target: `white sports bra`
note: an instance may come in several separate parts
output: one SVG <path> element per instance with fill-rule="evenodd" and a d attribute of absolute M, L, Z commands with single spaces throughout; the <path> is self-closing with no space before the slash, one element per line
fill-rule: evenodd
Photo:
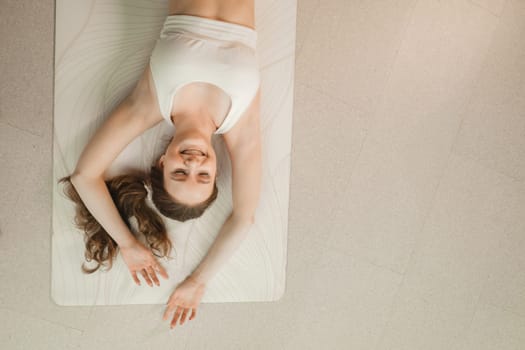
<path fill-rule="evenodd" d="M 160 109 L 162 115 L 168 122 L 172 123 L 171 114 L 173 98 L 181 87 L 192 82 L 204 82 L 215 85 L 224 91 L 231 99 L 230 108 L 223 122 L 214 134 L 222 134 L 227 132 L 236 124 L 255 96 L 260 84 L 260 74 L 256 48 L 257 32 L 247 26 L 191 15 L 169 15 L 166 19 L 150 57 L 150 66 Z"/>

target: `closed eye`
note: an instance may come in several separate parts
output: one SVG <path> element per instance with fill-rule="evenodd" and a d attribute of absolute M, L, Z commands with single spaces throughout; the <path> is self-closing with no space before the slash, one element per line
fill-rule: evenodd
<path fill-rule="evenodd" d="M 182 181 L 182 182 L 186 181 L 187 176 L 182 176 L 187 174 L 185 171 L 181 169 L 177 169 L 171 173 L 171 178 L 176 181 Z M 204 172 L 200 173 L 199 172 L 199 177 L 198 182 L 202 184 L 209 184 L 211 180 L 206 181 L 201 179 L 204 178 L 209 178 L 210 177 L 208 173 Z"/>
<path fill-rule="evenodd" d="M 177 170 L 172 173 L 174 174 L 182 174 L 187 175 L 187 173 L 185 171 L 181 170 Z M 204 176 L 210 177 L 208 176 L 210 175 L 206 172 L 201 172 L 203 173 L 199 173 L 199 175 Z"/>

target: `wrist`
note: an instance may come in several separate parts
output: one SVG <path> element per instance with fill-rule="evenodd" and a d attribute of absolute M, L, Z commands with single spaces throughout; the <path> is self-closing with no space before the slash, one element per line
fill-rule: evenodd
<path fill-rule="evenodd" d="M 197 272 L 195 272 L 189 275 L 188 275 L 187 279 L 192 281 L 200 285 L 204 286 L 208 283 L 207 282 L 203 277 L 202 275 Z"/>
<path fill-rule="evenodd" d="M 125 249 L 130 248 L 134 246 L 138 243 L 138 241 L 134 236 L 130 235 L 130 237 L 128 237 L 125 239 L 118 242 L 117 241 L 118 246 L 122 249 Z"/>

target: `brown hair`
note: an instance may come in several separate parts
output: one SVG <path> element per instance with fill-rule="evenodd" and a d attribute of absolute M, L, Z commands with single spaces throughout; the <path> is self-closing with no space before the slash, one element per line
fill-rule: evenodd
<path fill-rule="evenodd" d="M 150 175 L 138 172 L 117 176 L 105 182 L 111 196 L 122 218 L 132 233 L 129 219 L 134 216 L 137 222 L 138 231 L 144 235 L 154 255 L 158 257 L 164 257 L 170 253 L 172 245 L 169 239 L 165 225 L 161 217 L 146 203 L 147 193 L 144 183 L 151 188 L 152 194 L 151 198 L 154 205 L 160 213 L 166 217 L 183 222 L 190 219 L 200 217 L 217 197 L 218 193 L 217 182 L 215 181 L 212 193 L 204 202 L 191 206 L 174 200 L 165 189 L 163 185 L 163 173 L 157 161 L 151 167 Z M 58 183 L 64 183 L 64 194 L 76 204 L 75 217 L 75 226 L 84 231 L 85 251 L 85 257 L 88 262 L 93 260 L 98 263 L 95 267 L 90 269 L 82 263 L 82 272 L 91 274 L 107 263 L 108 271 L 112 266 L 113 260 L 119 250 L 116 242 L 97 221 L 85 206 L 70 180 L 71 175 L 59 179 Z"/>

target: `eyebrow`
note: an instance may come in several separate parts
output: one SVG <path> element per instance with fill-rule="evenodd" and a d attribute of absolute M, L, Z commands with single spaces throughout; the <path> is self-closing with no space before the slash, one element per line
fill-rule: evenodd
<path fill-rule="evenodd" d="M 180 179 L 175 178 L 175 171 L 170 174 L 172 179 L 176 181 L 183 182 L 187 181 L 186 180 Z M 197 179 L 198 183 L 204 184 L 208 184 L 212 181 L 208 180 L 208 181 Z"/>

